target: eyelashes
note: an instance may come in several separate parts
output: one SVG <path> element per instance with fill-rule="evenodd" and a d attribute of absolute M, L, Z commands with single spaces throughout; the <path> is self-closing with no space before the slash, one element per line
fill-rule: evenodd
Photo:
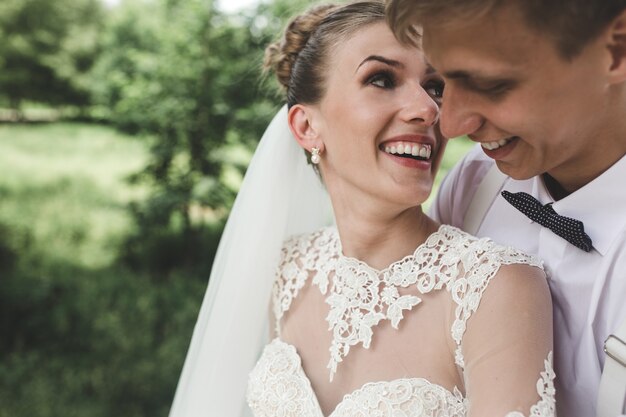
<path fill-rule="evenodd" d="M 440 103 L 442 99 L 445 86 L 445 82 L 441 79 L 436 78 L 429 80 L 423 84 L 423 87 L 428 94 L 436 101 Z"/>
<path fill-rule="evenodd" d="M 397 84 L 397 80 L 396 76 L 393 72 L 384 70 L 375 73 L 366 79 L 366 84 L 372 85 L 379 88 L 386 89 L 390 89 L 394 88 Z"/>
<path fill-rule="evenodd" d="M 398 85 L 398 77 L 394 72 L 387 70 L 382 70 L 374 73 L 366 78 L 364 84 L 374 86 L 374 87 L 386 90 L 390 90 L 394 88 Z M 442 78 L 433 77 L 426 80 L 422 83 L 422 88 L 438 103 L 440 103 L 442 98 L 445 85 L 445 83 Z"/>

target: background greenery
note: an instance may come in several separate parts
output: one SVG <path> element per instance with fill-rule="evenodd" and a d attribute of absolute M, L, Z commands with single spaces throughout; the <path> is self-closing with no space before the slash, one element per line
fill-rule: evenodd
<path fill-rule="evenodd" d="M 308 1 L 278 0 L 235 15 L 223 15 L 210 0 L 128 0 L 113 8 L 106 8 L 97 0 L 1 0 L 0 15 L 0 417 L 89 416 L 167 416 L 225 218 L 258 138 L 281 102 L 270 83 L 259 75 L 263 47 L 277 34 L 288 16 L 308 5 Z M 450 145 L 441 171 L 445 172 L 470 146 L 456 139 Z"/>

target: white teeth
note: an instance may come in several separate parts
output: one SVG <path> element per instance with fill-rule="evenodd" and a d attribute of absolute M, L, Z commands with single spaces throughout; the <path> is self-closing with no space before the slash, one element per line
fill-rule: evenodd
<path fill-rule="evenodd" d="M 505 138 L 498 141 L 489 142 L 485 142 L 481 143 L 482 147 L 488 150 L 494 150 L 499 148 L 509 143 L 513 138 Z"/>
<path fill-rule="evenodd" d="M 397 145 L 387 146 L 383 147 L 385 152 L 391 154 L 405 155 L 420 156 L 418 157 L 429 159 L 432 151 L 431 149 L 431 145 L 425 144 L 420 144 L 411 142 L 409 143 L 398 143 Z"/>

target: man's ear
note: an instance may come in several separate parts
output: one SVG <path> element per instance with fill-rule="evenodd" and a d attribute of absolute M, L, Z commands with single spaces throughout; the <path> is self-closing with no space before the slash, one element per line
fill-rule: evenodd
<path fill-rule="evenodd" d="M 616 83 L 621 83 L 626 81 L 626 8 L 613 20 L 608 30 L 608 42 L 607 46 L 611 55 L 611 61 L 609 77 L 611 82 Z"/>
<path fill-rule="evenodd" d="M 289 109 L 288 116 L 288 123 L 291 131 L 296 140 L 302 148 L 310 152 L 312 148 L 317 148 L 321 151 L 323 151 L 323 143 L 315 126 L 315 112 L 309 107 L 299 104 L 295 104 Z"/>

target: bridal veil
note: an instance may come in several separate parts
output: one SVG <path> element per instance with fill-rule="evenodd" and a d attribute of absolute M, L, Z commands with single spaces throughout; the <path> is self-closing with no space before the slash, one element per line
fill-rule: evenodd
<path fill-rule="evenodd" d="M 332 218 L 328 197 L 319 179 L 307 162 L 303 151 L 296 142 L 288 128 L 286 105 L 273 119 L 263 136 L 252 159 L 224 230 L 214 262 L 205 296 L 203 301 L 169 416 L 174 417 L 233 417 L 249 415 L 245 397 L 248 376 L 269 337 L 268 321 L 272 287 L 283 241 L 293 234 L 309 232 L 330 223 Z"/>

